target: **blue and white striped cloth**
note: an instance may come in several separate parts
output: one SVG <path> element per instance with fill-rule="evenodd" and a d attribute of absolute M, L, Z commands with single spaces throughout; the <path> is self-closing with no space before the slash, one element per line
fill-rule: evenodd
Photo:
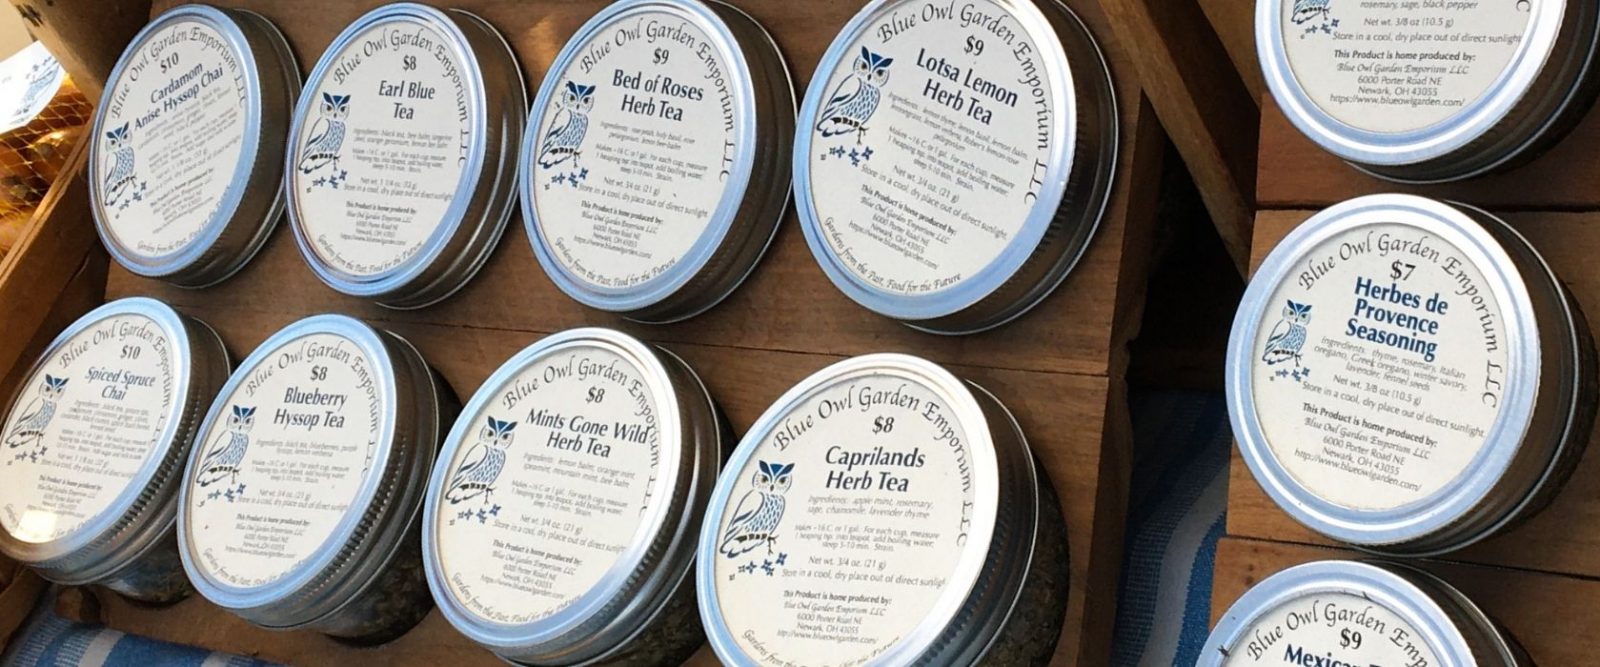
<path fill-rule="evenodd" d="M 1135 467 L 1112 663 L 1115 667 L 1189 667 L 1195 664 L 1209 631 L 1212 572 L 1217 542 L 1224 532 L 1228 469 L 1231 439 L 1224 396 L 1219 392 L 1165 391 L 1132 396 L 1131 412 L 1135 434 Z"/>
<path fill-rule="evenodd" d="M 229 667 L 273 667 L 273 663 L 130 635 L 101 626 L 76 623 L 61 618 L 53 613 L 53 593 L 44 596 L 33 616 L 12 638 L 0 660 L 4 667 Z"/>

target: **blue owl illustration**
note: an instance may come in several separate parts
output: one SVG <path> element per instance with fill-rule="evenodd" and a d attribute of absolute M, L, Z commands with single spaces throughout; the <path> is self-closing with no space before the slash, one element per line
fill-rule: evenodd
<path fill-rule="evenodd" d="M 250 443 L 249 433 L 253 425 L 256 408 L 232 405 L 227 425 L 227 434 L 219 437 L 210 450 L 200 462 L 196 479 L 199 486 L 205 487 L 226 479 L 235 485 Z"/>
<path fill-rule="evenodd" d="M 56 78 L 59 65 L 55 58 L 49 57 L 34 64 L 28 74 L 28 86 L 22 97 L 24 107 L 32 107 L 37 101 L 38 96 L 42 94 Z"/>
<path fill-rule="evenodd" d="M 744 495 L 735 507 L 722 539 L 719 550 L 729 558 L 735 558 L 765 545 L 769 555 L 785 512 L 786 502 L 784 495 L 791 487 L 794 464 L 781 464 L 758 461 L 759 468 L 753 478 L 753 488 Z"/>
<path fill-rule="evenodd" d="M 300 171 L 305 174 L 310 174 L 331 164 L 337 173 L 342 146 L 346 132 L 346 120 L 349 110 L 350 95 L 337 95 L 325 92 L 322 96 L 320 115 L 311 129 L 309 138 L 303 147 L 299 167 Z"/>
<path fill-rule="evenodd" d="M 1293 23 L 1300 25 L 1319 19 L 1326 19 L 1330 13 L 1332 0 L 1295 0 L 1291 17 Z"/>
<path fill-rule="evenodd" d="M 44 435 L 44 431 L 50 424 L 58 409 L 58 404 L 68 381 L 68 378 L 59 378 L 46 374 L 37 396 L 22 411 L 22 416 L 15 419 L 15 425 L 5 437 L 5 442 L 9 449 L 40 443 Z"/>
<path fill-rule="evenodd" d="M 480 431 L 477 442 L 467 454 L 452 475 L 445 496 L 451 504 L 457 504 L 481 496 L 486 505 L 494 492 L 494 484 L 504 468 L 507 457 L 507 450 L 513 442 L 517 422 L 506 422 L 488 416 L 486 425 Z"/>
<path fill-rule="evenodd" d="M 568 81 L 564 89 L 557 97 L 553 104 L 553 117 L 543 141 L 538 160 L 539 167 L 548 169 L 571 159 L 575 165 L 581 154 L 582 144 L 585 138 L 589 122 L 587 113 L 593 108 L 596 86 L 584 85 Z"/>
<path fill-rule="evenodd" d="M 109 131 L 105 135 L 107 149 L 110 155 L 111 165 L 104 179 L 104 197 L 107 205 L 115 205 L 132 190 L 136 182 L 135 165 L 135 156 L 128 122 Z"/>
<path fill-rule="evenodd" d="M 882 86 L 886 84 L 894 59 L 870 52 L 864 45 L 853 65 L 849 76 L 839 83 L 820 115 L 816 128 L 824 138 L 856 132 L 858 145 L 867 131 L 866 124 L 874 114 L 880 102 Z"/>
<path fill-rule="evenodd" d="M 1283 311 L 1281 320 L 1275 325 L 1266 342 L 1262 360 L 1269 365 L 1275 365 L 1287 361 L 1294 361 L 1296 366 L 1300 365 L 1301 351 L 1308 338 L 1306 326 L 1310 319 L 1312 306 L 1289 301 Z"/>

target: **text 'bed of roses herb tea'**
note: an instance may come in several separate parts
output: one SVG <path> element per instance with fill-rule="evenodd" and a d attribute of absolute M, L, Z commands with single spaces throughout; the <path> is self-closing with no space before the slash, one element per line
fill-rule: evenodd
<path fill-rule="evenodd" d="M 1053 488 L 1035 461 L 1014 419 L 993 396 L 925 360 L 904 355 L 878 354 L 853 358 L 823 369 L 787 392 L 757 421 L 734 454 L 719 481 L 702 529 L 697 564 L 701 614 L 712 645 L 720 659 L 731 665 L 1030 665 L 1049 656 L 1059 635 L 1067 592 L 1066 536 Z"/>
<path fill-rule="evenodd" d="M 1269 88 L 1288 120 L 1320 147 L 1373 175 L 1402 182 L 1431 182 L 1463 179 L 1525 163 L 1559 140 L 1589 110 L 1600 84 L 1592 72 L 1600 26 L 1600 6 L 1585 0 L 1509 0 L 1458 2 L 1349 2 L 1342 0 L 1257 0 L 1256 19 L 1258 55 Z"/>
<path fill-rule="evenodd" d="M 1110 74 L 1092 35 L 1073 13 L 1055 0 L 973 0 L 878 0 L 867 5 L 842 31 L 824 56 L 802 104 L 794 154 L 796 204 L 808 244 L 830 280 L 849 297 L 871 310 L 921 329 L 942 333 L 970 333 L 1001 325 L 1035 306 L 1062 282 L 1081 257 L 1100 222 L 1111 189 L 1118 141 L 1118 120 Z"/>
<path fill-rule="evenodd" d="M 1266 578 L 1236 601 L 1217 624 L 1200 655 L 1196 667 L 1243 667 L 1291 665 L 1400 665 L 1418 667 L 1473 665 L 1481 667 L 1528 667 L 1532 665 L 1520 647 L 1506 635 L 1478 607 L 1450 585 L 1426 572 L 1399 564 L 1380 562 L 1320 561 L 1293 567 Z"/>
<path fill-rule="evenodd" d="M 498 241 L 515 205 L 516 144 L 525 118 L 526 94 L 520 70 L 508 45 L 489 23 L 465 11 L 437 9 L 415 3 L 396 3 L 377 8 L 356 20 L 332 42 L 310 75 L 288 136 L 291 146 L 285 170 L 290 219 L 300 249 L 317 276 L 335 290 L 395 308 L 420 308 L 449 297 L 477 273 Z"/>
<path fill-rule="evenodd" d="M 1265 491 L 1291 516 L 1325 535 L 1370 549 L 1405 554 L 1442 553 L 1479 541 L 1542 509 L 1561 487 L 1585 446 L 1594 415 L 1595 361 L 1586 321 L 1554 274 L 1524 238 L 1502 221 L 1481 211 L 1406 195 L 1377 195 L 1348 201 L 1317 214 L 1290 233 L 1268 256 L 1247 290 L 1233 325 L 1227 361 L 1230 413 L 1242 456 Z"/>
<path fill-rule="evenodd" d="M 209 327 L 149 298 L 127 298 L 96 308 L 61 333 L 33 366 L 10 403 L 0 438 L 0 550 L 52 581 L 69 585 L 99 584 L 134 599 L 154 603 L 174 602 L 190 592 L 178 555 L 173 527 L 182 469 L 204 410 L 228 376 L 228 354 Z"/>
<path fill-rule="evenodd" d="M 642 321 L 661 322 L 688 318 L 717 304 L 745 279 L 768 246 L 788 201 L 795 112 L 792 85 L 780 52 L 764 28 L 741 10 L 715 0 L 629 0 L 613 4 L 585 24 L 557 57 L 537 96 L 524 140 L 521 177 L 524 217 L 538 260 L 559 288 L 584 304 Z"/>
<path fill-rule="evenodd" d="M 675 356 L 614 330 L 587 328 L 556 334 L 528 347 L 504 364 L 468 403 L 447 440 L 429 486 L 423 536 L 429 582 L 443 614 L 461 633 L 515 664 L 681 664 L 705 643 L 696 615 L 692 567 L 696 537 L 725 449 L 717 411 L 694 372 Z"/>
<path fill-rule="evenodd" d="M 131 272 L 188 287 L 208 286 L 226 279 L 242 268 L 262 246 L 283 213 L 283 140 L 300 87 L 299 70 L 279 30 L 254 12 L 186 4 L 162 14 L 135 37 L 110 75 L 94 124 L 89 171 L 90 193 L 97 229 L 110 255 Z"/>
<path fill-rule="evenodd" d="M 255 624 L 276 629 L 311 629 L 356 643 L 379 643 L 401 635 L 432 608 L 422 570 L 418 520 L 424 488 L 453 398 L 407 341 L 342 315 L 319 315 L 296 322 L 274 334 L 243 361 L 212 404 L 187 466 L 178 517 L 182 562 L 197 590 L 213 603 Z"/>

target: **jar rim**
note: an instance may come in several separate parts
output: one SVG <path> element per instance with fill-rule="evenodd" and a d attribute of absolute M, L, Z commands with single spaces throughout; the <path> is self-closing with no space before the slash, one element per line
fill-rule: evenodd
<path fill-rule="evenodd" d="M 1484 92 L 1458 112 L 1427 127 L 1404 132 L 1381 132 L 1362 130 L 1335 118 L 1310 98 L 1290 63 L 1282 23 L 1284 0 L 1262 0 L 1256 4 L 1255 27 L 1258 60 L 1268 87 L 1284 114 L 1299 131 L 1324 150 L 1352 163 L 1377 167 L 1408 166 L 1450 156 L 1482 138 L 1513 113 L 1552 56 L 1566 17 L 1567 1 L 1534 3 L 1534 13 L 1513 57 Z"/>
<path fill-rule="evenodd" d="M 374 513 L 389 509 L 376 503 L 387 470 L 398 462 L 395 447 L 398 438 L 415 441 L 416 434 L 400 432 L 411 427 L 401 425 L 399 400 L 411 400 L 398 394 L 396 362 L 385 345 L 382 333 L 361 321 L 345 315 L 323 314 L 298 320 L 273 334 L 244 359 L 219 391 L 196 435 L 196 443 L 205 443 L 226 418 L 232 397 L 249 381 L 255 370 L 291 343 L 311 336 L 330 335 L 351 343 L 372 369 L 379 408 L 374 456 L 346 510 L 326 539 L 273 580 L 257 586 L 240 586 L 221 581 L 200 563 L 200 545 L 195 541 L 191 506 L 197 464 L 207 450 L 196 444 L 184 470 L 178 502 L 178 542 L 184 568 L 194 588 L 215 605 L 237 611 L 253 611 L 299 600 L 309 593 L 329 585 L 347 563 L 339 561 L 342 550 Z M 429 446 L 425 442 L 411 446 Z"/>
<path fill-rule="evenodd" d="M 518 181 L 524 225 L 540 266 L 561 291 L 587 306 L 615 313 L 645 309 L 669 299 L 703 271 L 736 224 L 750 186 L 759 141 L 770 129 L 758 127 L 755 97 L 759 88 L 749 59 L 762 55 L 748 53 L 725 20 L 708 4 L 699 0 L 620 0 L 593 16 L 567 41 L 544 77 L 525 125 L 518 168 Z M 665 272 L 631 287 L 611 288 L 584 279 L 557 258 L 545 231 L 537 202 L 540 190 L 533 181 L 531 164 L 545 119 L 570 67 L 583 55 L 583 47 L 619 21 L 645 13 L 665 13 L 686 21 L 707 36 L 734 76 L 729 77 L 729 86 L 736 105 L 734 135 L 739 146 L 727 170 L 731 175 L 705 225 L 686 253 Z"/>
<path fill-rule="evenodd" d="M 745 664 L 754 662 L 739 645 L 722 611 L 716 568 L 719 540 L 738 481 L 769 435 L 781 428 L 786 417 L 815 396 L 853 378 L 870 375 L 892 375 L 917 384 L 943 401 L 966 433 L 973 471 L 973 520 L 969 538 L 941 592 L 916 626 L 865 665 L 875 666 L 908 664 L 935 648 L 948 637 L 948 630 L 958 625 L 972 633 L 982 632 L 983 623 L 963 623 L 959 617 L 988 567 L 991 546 L 997 527 L 1000 469 L 993 429 L 1011 426 L 992 424 L 967 384 L 939 365 L 915 356 L 893 353 L 876 353 L 843 360 L 819 370 L 789 389 L 754 422 L 723 468 L 706 511 L 699 540 L 695 578 L 703 628 L 716 655 L 728 664 Z"/>
<path fill-rule="evenodd" d="M 121 266 L 138 275 L 151 278 L 165 278 L 200 265 L 234 222 L 234 214 L 241 205 L 252 182 L 259 178 L 256 162 L 261 147 L 264 122 L 262 67 L 280 67 L 272 53 L 256 53 L 244 32 L 247 28 L 231 14 L 236 11 L 199 4 L 185 4 L 162 13 L 137 33 L 122 54 L 109 76 L 98 109 L 111 108 L 119 86 L 133 56 L 161 31 L 181 22 L 197 22 L 215 31 L 240 61 L 246 98 L 240 154 L 221 199 L 197 236 L 170 252 L 154 255 L 139 253 L 122 241 L 107 218 L 102 181 L 98 176 L 102 162 L 100 143 L 106 132 L 107 113 L 96 113 L 91 128 L 88 162 L 90 206 L 99 236 L 108 252 Z M 260 37 L 282 41 L 282 35 L 275 30 L 261 32 Z M 268 227 L 276 222 L 275 216 L 259 223 Z M 290 53 L 285 42 L 282 52 Z"/>
<path fill-rule="evenodd" d="M 1281 509 L 1303 525 L 1342 542 L 1374 548 L 1426 538 L 1459 521 L 1495 491 L 1496 485 L 1523 449 L 1523 438 L 1531 427 L 1540 385 L 1543 353 L 1534 342 L 1540 327 L 1526 281 L 1504 247 L 1467 213 L 1447 203 L 1411 195 L 1387 194 L 1359 197 L 1320 211 L 1295 228 L 1268 254 L 1247 287 L 1232 325 L 1227 351 L 1226 392 L 1233 429 L 1241 455 L 1258 483 Z M 1306 254 L 1337 235 L 1363 227 L 1387 224 L 1419 229 L 1454 247 L 1482 274 L 1489 285 L 1504 322 L 1507 356 L 1506 380 L 1499 413 L 1482 438 L 1480 449 L 1456 476 L 1437 491 L 1403 505 L 1383 510 L 1356 510 L 1328 501 L 1293 478 L 1279 459 L 1267 437 L 1255 405 L 1254 347 L 1263 327 L 1271 324 L 1267 308 L 1279 285 L 1294 278 Z"/>
<path fill-rule="evenodd" d="M 408 288 L 438 262 L 455 259 L 442 256 L 457 235 L 467 233 L 480 222 L 466 219 L 479 184 L 485 179 L 488 149 L 483 135 L 489 121 L 485 75 L 477 53 L 463 29 L 450 14 L 459 14 L 489 25 L 463 9 L 440 9 L 413 2 L 397 2 L 377 7 L 351 22 L 326 48 L 304 83 L 286 134 L 292 148 L 286 151 L 285 174 L 286 210 L 296 243 L 311 270 L 326 284 L 345 295 L 373 298 Z M 451 54 L 460 64 L 471 112 L 468 122 L 473 140 L 448 208 L 416 252 L 399 264 L 371 275 L 353 274 L 333 266 L 311 240 L 312 232 L 307 226 L 316 215 L 304 212 L 297 171 L 298 155 L 292 144 L 299 141 L 314 108 L 320 103 L 314 94 L 326 79 L 339 57 L 367 31 L 382 23 L 403 22 L 425 27 L 443 37 Z"/>
<path fill-rule="evenodd" d="M 680 438 L 686 424 L 686 403 L 679 390 L 701 392 L 700 387 L 677 387 L 658 351 L 646 343 L 619 331 L 589 326 L 550 335 L 520 350 L 485 380 L 464 407 L 445 440 L 428 480 L 422 515 L 423 560 L 428 584 L 441 612 L 454 627 L 473 641 L 506 655 L 536 652 L 586 638 L 596 624 L 606 627 L 622 618 L 619 596 L 650 581 L 681 578 L 688 564 L 663 561 L 658 546 L 674 540 L 674 510 L 697 482 L 685 484 L 675 472 L 696 465 L 698 457 L 690 456 L 701 443 L 667 444 L 668 439 Z M 586 349 L 600 350 L 615 355 L 636 369 L 655 404 L 661 440 L 659 470 L 651 488 L 652 503 L 623 550 L 595 583 L 570 604 L 543 618 L 525 623 L 505 623 L 486 618 L 468 609 L 447 581 L 450 576 L 443 559 L 437 525 L 443 511 L 440 502 L 458 452 L 469 444 L 483 417 L 510 384 L 530 368 L 555 355 Z M 622 634 L 631 637 L 633 628 Z"/>
<path fill-rule="evenodd" d="M 812 178 L 811 158 L 817 117 L 821 112 L 835 71 L 856 57 L 855 42 L 869 32 L 873 24 L 912 0 L 872 0 L 845 25 L 824 53 L 803 98 L 798 117 L 793 153 L 794 205 L 810 251 L 831 282 L 849 298 L 872 311 L 894 319 L 912 322 L 934 320 L 962 312 L 1000 289 L 1032 258 L 1054 222 L 1065 197 L 1070 174 L 1082 167 L 1077 149 L 1079 134 L 1078 84 L 1061 41 L 1074 35 L 1059 32 L 1033 0 L 988 0 L 1015 19 L 1039 48 L 1045 77 L 1051 84 L 1051 106 L 1057 113 L 1051 125 L 1051 146 L 1040 194 L 1010 242 L 982 269 L 948 287 L 923 294 L 902 294 L 873 286 L 850 269 L 826 239 Z"/>

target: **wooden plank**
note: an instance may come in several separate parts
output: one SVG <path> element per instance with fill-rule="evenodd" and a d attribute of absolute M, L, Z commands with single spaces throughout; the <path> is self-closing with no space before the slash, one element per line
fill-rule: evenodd
<path fill-rule="evenodd" d="M 1108 648 L 1109 626 L 1105 618 L 1093 618 L 1094 633 L 1080 632 L 1087 610 L 1112 608 L 1120 563 L 1121 515 L 1119 496 L 1125 496 L 1125 486 L 1104 482 L 1125 476 L 1128 427 L 1123 410 L 1110 411 L 1112 385 L 1108 379 L 1081 375 L 957 367 L 953 371 L 990 389 L 1012 410 L 1058 490 L 1068 526 L 1072 590 L 1064 639 L 1058 650 L 1058 664 L 1096 664 L 1077 658 L 1081 652 L 1101 657 Z M 194 598 L 167 609 L 152 610 L 105 595 L 107 624 L 122 630 L 188 644 L 255 655 L 296 664 L 340 664 L 366 655 L 413 665 L 437 664 L 445 659 L 473 664 L 497 664 L 488 654 L 457 635 L 435 612 L 420 628 L 378 649 L 352 649 L 310 632 L 279 633 L 256 629 Z M 842 357 L 733 349 L 718 346 L 671 344 L 701 375 L 737 432 L 743 433 L 777 396 L 807 375 Z M 469 396 L 504 360 L 539 337 L 535 333 L 407 323 L 393 328 L 417 345 L 461 396 Z M 187 312 L 215 326 L 236 356 L 252 349 L 274 331 L 298 317 L 289 313 L 242 314 L 228 309 L 185 308 Z M 1109 431 L 1111 441 L 1102 447 L 1101 430 Z"/>
<path fill-rule="evenodd" d="M 1594 665 L 1595 659 L 1592 637 L 1594 628 L 1600 627 L 1600 609 L 1593 602 L 1600 598 L 1600 582 L 1583 578 L 1428 561 L 1414 563 L 1453 584 L 1504 626 L 1526 649 L 1535 665 Z M 1220 542 L 1217 553 L 1218 565 L 1213 586 L 1213 623 L 1251 586 L 1274 573 L 1301 563 L 1327 559 L 1364 557 L 1353 552 L 1226 537 Z"/>
<path fill-rule="evenodd" d="M 50 0 L 10 0 L 13 7 L 28 24 L 29 32 L 54 54 L 67 72 L 90 99 L 98 103 L 106 81 L 126 45 L 143 25 L 151 4 L 150 0 L 93 0 L 93 11 L 84 11 L 85 7 L 79 3 Z"/>
<path fill-rule="evenodd" d="M 540 272 L 518 220 L 475 282 L 445 304 L 418 312 L 395 312 L 336 295 L 316 281 L 300 259 L 287 229 L 278 229 L 260 258 L 234 279 L 217 288 L 199 291 L 175 290 L 113 268 L 107 283 L 107 298 L 139 294 L 165 299 L 215 324 L 239 355 L 291 320 L 318 312 L 343 312 L 375 321 L 412 338 L 461 394 L 468 394 L 511 353 L 548 332 L 583 325 L 613 326 L 666 345 L 700 369 L 736 426 L 746 426 L 791 383 L 840 356 L 879 351 L 907 351 L 940 361 L 995 391 L 1014 410 L 1061 495 L 1070 533 L 1072 597 L 1054 664 L 1104 664 L 1108 661 L 1123 537 L 1131 430 L 1126 412 L 1127 342 L 1137 331 L 1145 289 L 1164 147 L 1161 130 L 1134 77 L 1134 67 L 1094 0 L 1072 1 L 1105 46 L 1117 76 L 1124 126 L 1119 178 L 1107 222 L 1076 274 L 1034 313 L 995 333 L 955 339 L 921 334 L 867 313 L 835 291 L 811 258 L 791 214 L 752 280 L 712 313 L 679 325 L 646 327 L 584 309 L 560 294 Z M 490 655 L 461 640 L 436 614 L 416 630 L 386 647 L 354 651 L 310 633 L 268 633 L 248 626 L 195 599 L 165 610 L 150 610 L 107 599 L 106 611 L 112 626 L 156 637 L 305 664 L 343 664 L 376 656 L 396 664 L 425 665 L 444 661 L 491 664 Z M 571 32 L 607 2 L 595 0 L 534 3 L 518 0 L 461 0 L 453 4 L 488 18 L 508 36 L 534 86 Z M 749 0 L 739 4 L 770 28 L 788 57 L 801 90 L 832 35 L 861 5 L 853 0 L 827 0 L 802 4 L 773 0 Z M 344 24 L 381 1 L 330 3 L 308 0 L 226 0 L 218 4 L 253 8 L 281 25 L 306 70 Z M 704 651 L 690 664 L 717 664 Z M 174 0 L 157 0 L 154 12 L 171 6 Z"/>
<path fill-rule="evenodd" d="M 1594 446 L 1599 430 L 1588 439 L 1591 444 L 1567 486 L 1548 509 L 1515 530 L 1450 556 L 1461 561 L 1600 578 L 1600 446 Z M 1600 268 L 1593 261 L 1590 249 L 1600 246 L 1600 213 L 1525 212 L 1504 214 L 1506 221 L 1525 235 L 1567 285 L 1594 325 L 1600 322 Z M 1234 456 L 1227 528 L 1230 534 L 1247 537 L 1322 544 L 1331 543 L 1299 525 L 1273 503 L 1257 485 L 1242 460 Z M 1257 263 L 1292 228 L 1312 214 L 1311 210 L 1263 212 L 1257 219 Z"/>
<path fill-rule="evenodd" d="M 997 331 L 966 337 L 930 337 L 864 311 L 832 287 L 808 251 L 793 212 L 788 215 L 771 250 L 749 281 L 722 305 L 690 322 L 664 326 L 637 325 L 590 311 L 559 292 L 538 266 L 518 215 L 482 273 L 460 293 L 441 305 L 416 312 L 392 311 L 334 293 L 315 278 L 298 253 L 286 224 L 279 227 L 259 257 L 236 278 L 205 292 L 177 289 L 114 269 L 108 295 L 149 294 L 177 304 L 199 305 L 228 303 L 249 311 L 281 308 L 282 294 L 295 293 L 295 303 L 381 321 L 422 322 L 445 321 L 480 327 L 552 331 L 591 322 L 678 342 L 716 340 L 746 348 L 854 354 L 886 349 L 913 349 L 942 362 L 1105 375 L 1112 363 L 1119 302 L 1118 280 L 1127 273 L 1121 263 L 1131 246 L 1147 248 L 1159 173 L 1159 138 L 1153 151 L 1137 142 L 1155 129 L 1134 79 L 1134 70 L 1101 13 L 1091 1 L 1073 3 L 1105 44 L 1118 77 L 1124 127 L 1120 177 L 1107 219 L 1079 268 L 1039 309 Z M 531 86 L 537 83 L 567 37 L 606 2 L 589 0 L 548 4 L 548 11 L 532 12 L 519 0 L 476 0 L 455 4 L 477 12 L 505 31 L 528 73 Z M 848 0 L 809 3 L 799 12 L 792 3 L 764 0 L 740 5 L 762 21 L 780 42 L 801 92 L 834 33 L 860 6 Z M 369 0 L 331 5 L 317 0 L 232 0 L 220 4 L 250 6 L 277 22 L 291 42 L 303 68 L 308 70 L 344 24 L 380 1 Z M 173 3 L 163 0 L 157 10 Z"/>
<path fill-rule="evenodd" d="M 1510 172 L 1446 184 L 1421 186 L 1396 185 L 1364 174 L 1318 147 L 1293 127 L 1269 96 L 1262 109 L 1257 187 L 1257 200 L 1260 208 L 1319 208 L 1356 196 L 1378 192 L 1410 192 L 1438 198 L 1464 200 L 1476 205 L 1505 210 L 1517 209 L 1600 210 L 1600 190 L 1592 186 L 1600 179 L 1600 156 L 1593 148 L 1600 144 L 1600 113 L 1592 109 L 1568 137 L 1540 158 Z"/>
<path fill-rule="evenodd" d="M 0 374 L 0 401 L 6 400 L 43 350 L 59 333 L 81 316 L 104 302 L 104 290 L 108 260 L 103 251 L 96 249 L 88 253 L 77 270 L 69 273 L 72 277 L 54 299 L 47 300 L 51 307 L 39 324 L 32 338 L 18 350 L 18 362 L 7 371 Z"/>
<path fill-rule="evenodd" d="M 1244 274 L 1249 253 L 1253 210 L 1258 109 L 1216 33 L 1195 27 L 1207 25 L 1200 6 L 1191 0 L 1104 0 L 1103 6 L 1121 40 L 1142 45 L 1131 53 L 1145 91 L 1188 167 L 1215 226 L 1239 272 Z"/>
<path fill-rule="evenodd" d="M 1230 57 L 1252 98 L 1259 107 L 1263 98 L 1268 95 L 1260 67 L 1255 44 L 1254 31 L 1255 3 L 1235 0 L 1196 0 Z"/>
<path fill-rule="evenodd" d="M 16 246 L 0 260 L 0 328 L 0 376 L 24 359 L 23 355 L 50 313 L 55 299 L 75 274 L 72 269 L 81 266 L 94 252 L 103 258 L 89 209 L 87 181 L 83 177 L 89 142 L 80 142 L 63 173 L 76 175 L 58 179 L 39 206 Z"/>

